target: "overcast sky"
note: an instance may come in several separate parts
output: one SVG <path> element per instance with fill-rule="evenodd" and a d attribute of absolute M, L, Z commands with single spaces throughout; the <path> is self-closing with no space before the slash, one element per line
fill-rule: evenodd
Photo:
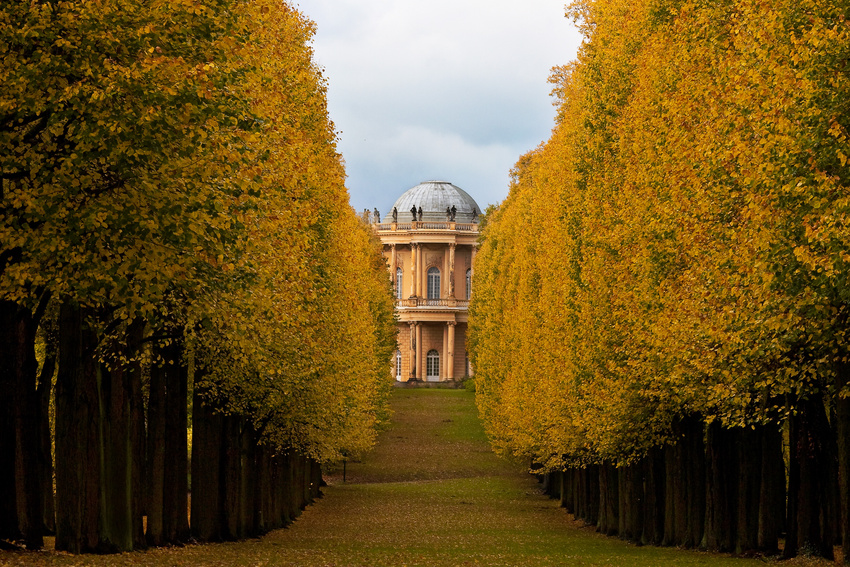
<path fill-rule="evenodd" d="M 399 195 L 424 180 L 448 180 L 468 192 L 483 209 L 507 197 L 509 172 L 520 156 L 549 138 L 555 114 L 547 81 L 551 67 L 573 61 L 581 38 L 572 21 L 565 17 L 565 0 L 294 0 L 301 10 L 318 24 L 314 45 L 316 60 L 329 82 L 329 113 L 340 135 L 339 149 L 345 160 L 352 206 L 358 211 L 376 208 L 385 216 Z"/>

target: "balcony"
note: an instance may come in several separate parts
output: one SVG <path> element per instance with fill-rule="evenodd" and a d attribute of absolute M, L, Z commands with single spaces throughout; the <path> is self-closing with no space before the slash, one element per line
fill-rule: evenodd
<path fill-rule="evenodd" d="M 448 298 L 440 299 L 411 298 L 397 300 L 397 306 L 399 309 L 412 308 L 419 308 L 424 307 L 431 308 L 435 307 L 453 309 L 468 309 L 469 304 L 469 300 Z"/>
<path fill-rule="evenodd" d="M 414 230 L 447 231 L 478 232 L 478 223 L 438 222 L 426 221 L 418 222 L 392 223 L 375 223 L 376 230 L 379 232 L 405 232 Z"/>

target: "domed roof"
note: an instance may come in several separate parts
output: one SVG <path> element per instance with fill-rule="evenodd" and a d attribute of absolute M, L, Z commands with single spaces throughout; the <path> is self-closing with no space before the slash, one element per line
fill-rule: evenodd
<path fill-rule="evenodd" d="M 421 207 L 423 212 L 422 221 L 443 222 L 447 221 L 447 209 L 456 208 L 455 221 L 459 223 L 467 223 L 476 222 L 481 209 L 472 197 L 460 188 L 446 181 L 426 181 L 404 192 L 394 204 L 397 214 L 398 222 L 409 222 L 413 220 L 411 209 Z M 385 217 L 388 222 L 392 218 L 392 208 Z"/>

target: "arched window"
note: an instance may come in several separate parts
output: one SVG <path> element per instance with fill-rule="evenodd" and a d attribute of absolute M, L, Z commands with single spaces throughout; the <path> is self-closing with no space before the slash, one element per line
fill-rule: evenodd
<path fill-rule="evenodd" d="M 466 270 L 466 298 L 468 301 L 471 297 L 471 268 Z"/>
<path fill-rule="evenodd" d="M 441 294 L 440 285 L 441 285 L 440 278 L 440 273 L 439 269 L 435 267 L 430 267 L 427 272 L 427 299 L 439 299 Z"/>
<path fill-rule="evenodd" d="M 403 295 L 403 273 L 402 268 L 398 267 L 396 271 L 396 295 L 397 299 L 402 299 Z"/>
<path fill-rule="evenodd" d="M 402 374 L 401 365 L 402 367 L 402 359 L 400 350 L 397 350 L 396 355 L 396 378 L 397 380 L 401 380 Z"/>
<path fill-rule="evenodd" d="M 435 350 L 431 349 L 427 354 L 426 361 L 426 379 L 431 381 L 439 379 L 439 372 L 440 360 L 439 353 Z"/>

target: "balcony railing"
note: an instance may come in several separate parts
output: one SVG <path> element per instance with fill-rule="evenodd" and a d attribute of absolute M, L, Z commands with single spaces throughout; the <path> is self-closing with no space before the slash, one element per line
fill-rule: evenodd
<path fill-rule="evenodd" d="M 461 299 L 451 299 L 449 298 L 437 299 L 415 298 L 397 299 L 397 304 L 398 308 L 436 307 L 456 308 L 467 309 L 469 305 L 469 300 Z"/>
<path fill-rule="evenodd" d="M 399 231 L 422 230 L 448 230 L 453 231 L 478 232 L 478 223 L 436 222 L 417 222 L 395 223 L 377 223 L 374 225 L 379 232 L 391 231 L 395 232 Z"/>

